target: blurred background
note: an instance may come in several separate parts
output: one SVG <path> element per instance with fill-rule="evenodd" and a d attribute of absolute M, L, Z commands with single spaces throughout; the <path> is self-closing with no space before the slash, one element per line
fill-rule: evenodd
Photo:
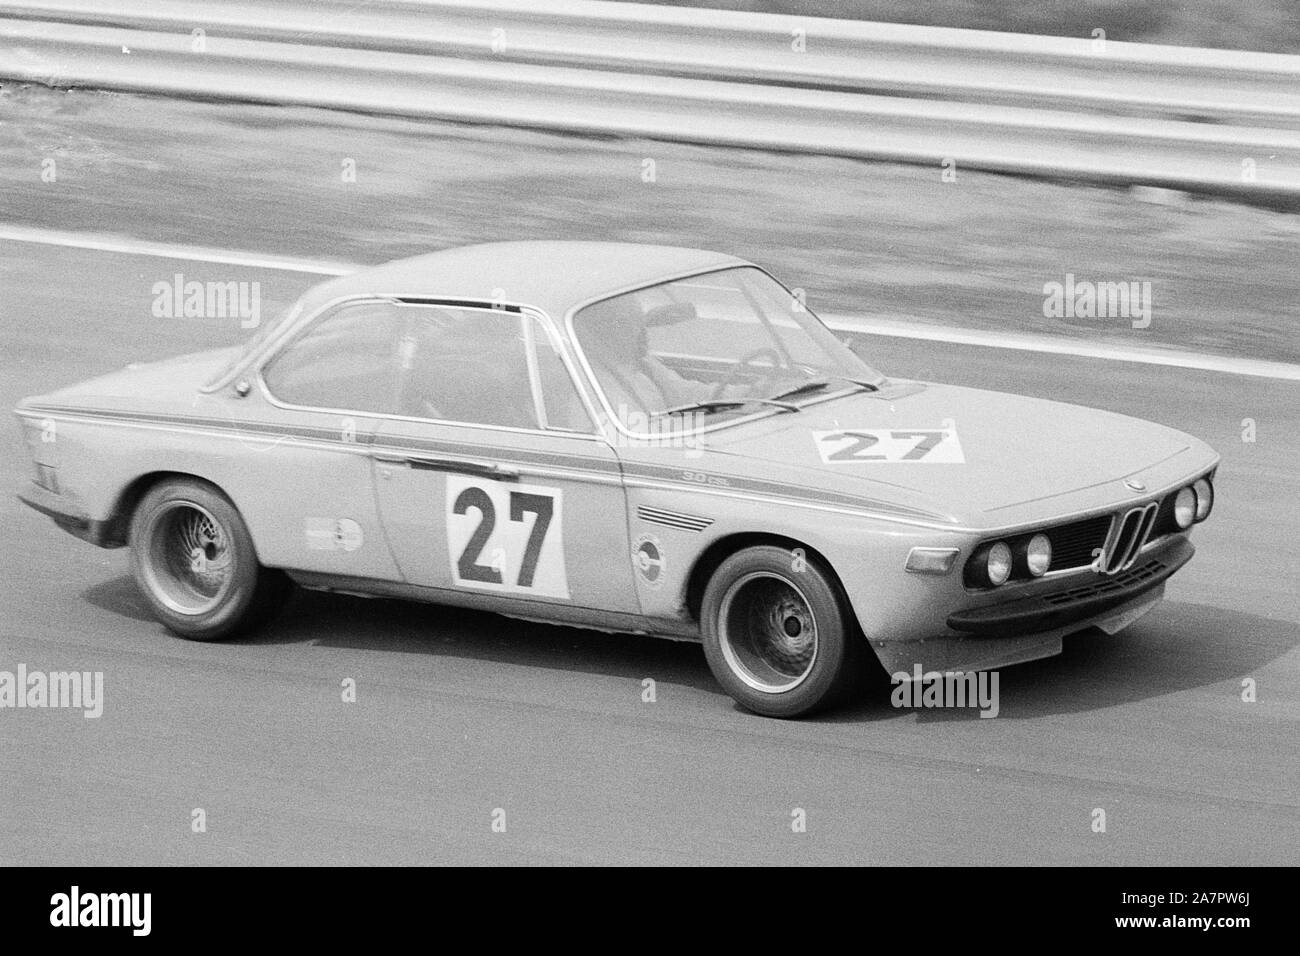
<path fill-rule="evenodd" d="M 1109 39 L 1123 41 L 1287 53 L 1300 53 L 1300 8 L 1291 0 L 1066 0 L 894 0 L 663 0 L 664 5 L 684 6 L 962 28 L 1060 36 L 1090 36 L 1094 29 L 1104 28 Z"/>

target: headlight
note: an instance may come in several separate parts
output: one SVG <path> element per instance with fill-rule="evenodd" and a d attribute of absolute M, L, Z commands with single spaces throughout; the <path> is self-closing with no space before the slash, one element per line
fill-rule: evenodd
<path fill-rule="evenodd" d="M 1192 487 L 1185 487 L 1177 492 L 1174 505 L 1174 519 L 1180 529 L 1186 529 L 1193 523 L 1198 509 L 1197 496 Z"/>
<path fill-rule="evenodd" d="M 1042 576 L 1050 566 L 1052 554 L 1051 542 L 1045 534 L 1036 534 L 1025 544 L 1025 566 L 1031 576 L 1036 577 Z"/>
<path fill-rule="evenodd" d="M 986 560 L 986 574 L 990 583 L 996 586 L 1004 584 L 1011 575 L 1013 555 L 1010 547 L 1004 542 L 998 541 L 989 548 Z"/>
<path fill-rule="evenodd" d="M 1195 482 L 1192 488 L 1196 499 L 1195 508 L 1195 521 L 1202 521 L 1208 516 L 1212 508 L 1214 495 L 1212 486 L 1208 479 L 1202 478 Z"/>

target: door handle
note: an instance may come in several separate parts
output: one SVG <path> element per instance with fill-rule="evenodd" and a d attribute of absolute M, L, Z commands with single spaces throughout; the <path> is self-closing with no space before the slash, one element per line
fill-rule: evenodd
<path fill-rule="evenodd" d="M 374 453 L 373 458 L 379 462 L 389 464 L 404 464 L 414 469 L 439 471 L 469 474 L 502 481 L 512 481 L 520 479 L 520 471 L 516 468 L 488 462 L 468 461 L 427 456 Z"/>
<path fill-rule="evenodd" d="M 518 469 L 493 463 L 468 461 L 421 456 L 407 456 L 407 463 L 414 469 L 443 471 L 475 475 L 503 481 L 519 480 L 520 474 Z"/>

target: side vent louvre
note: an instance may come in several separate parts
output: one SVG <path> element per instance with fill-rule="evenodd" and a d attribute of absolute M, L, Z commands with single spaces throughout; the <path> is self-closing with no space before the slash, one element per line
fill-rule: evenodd
<path fill-rule="evenodd" d="M 638 506 L 637 511 L 638 517 L 645 521 L 692 532 L 699 532 L 713 524 L 713 519 L 644 506 Z"/>

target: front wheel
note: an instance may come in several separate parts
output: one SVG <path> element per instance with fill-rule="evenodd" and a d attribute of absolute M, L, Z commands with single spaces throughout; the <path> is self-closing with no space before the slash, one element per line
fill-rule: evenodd
<path fill-rule="evenodd" d="M 143 497 L 132 517 L 129 538 L 133 576 L 156 617 L 173 632 L 196 641 L 215 641 L 252 629 L 270 619 L 282 606 L 292 587 L 284 573 L 260 566 L 249 531 L 235 506 L 215 487 L 196 479 L 174 479 L 155 486 Z"/>
<path fill-rule="evenodd" d="M 856 629 L 838 584 L 820 561 L 774 546 L 756 546 L 739 551 L 722 562 L 709 581 L 702 603 L 701 616 L 704 649 L 711 671 L 725 690 L 743 707 L 766 716 L 790 718 L 803 715 L 834 702 L 850 684 Z"/>

